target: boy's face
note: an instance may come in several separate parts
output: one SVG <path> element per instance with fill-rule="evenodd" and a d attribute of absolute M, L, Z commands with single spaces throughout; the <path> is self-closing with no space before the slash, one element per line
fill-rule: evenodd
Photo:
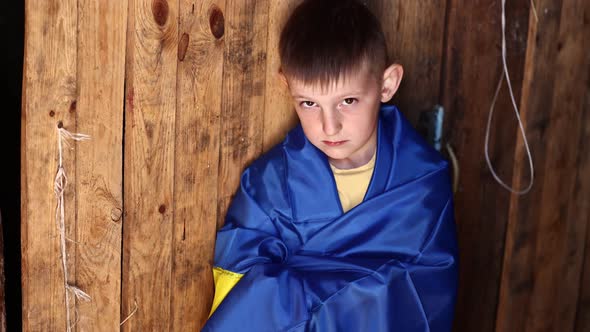
<path fill-rule="evenodd" d="M 376 131 L 380 102 L 386 102 L 393 96 L 401 78 L 401 66 L 393 65 L 385 71 L 383 80 L 377 79 L 375 74 L 364 68 L 332 84 L 328 87 L 323 87 L 319 84 L 305 84 L 299 81 L 286 79 L 296 111 L 306 136 L 311 143 L 327 155 L 331 164 L 340 169 L 356 168 L 365 164 L 372 158 L 376 148 Z M 393 83 L 389 76 L 393 66 L 398 66 L 399 71 L 394 73 L 399 75 Z"/>

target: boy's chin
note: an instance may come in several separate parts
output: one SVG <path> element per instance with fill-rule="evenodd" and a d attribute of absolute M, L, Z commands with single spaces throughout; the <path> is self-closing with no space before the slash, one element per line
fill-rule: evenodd
<path fill-rule="evenodd" d="M 335 147 L 328 147 L 324 145 L 323 144 L 319 146 L 314 144 L 317 148 L 325 154 L 329 160 L 339 160 L 346 159 L 349 155 L 348 151 L 347 153 L 342 147 L 333 148 Z"/>
<path fill-rule="evenodd" d="M 343 164 L 348 164 L 348 162 L 346 162 L 349 158 L 350 157 L 350 153 L 343 151 L 331 151 L 324 149 L 322 149 L 322 151 L 326 156 L 331 164 L 335 166 L 337 166 Z"/>

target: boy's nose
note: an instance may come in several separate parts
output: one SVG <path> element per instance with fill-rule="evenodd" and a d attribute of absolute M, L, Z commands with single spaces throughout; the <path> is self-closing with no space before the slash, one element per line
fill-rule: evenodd
<path fill-rule="evenodd" d="M 342 125 L 337 112 L 331 111 L 322 111 L 322 122 L 323 130 L 326 135 L 331 136 L 338 134 L 342 128 Z"/>

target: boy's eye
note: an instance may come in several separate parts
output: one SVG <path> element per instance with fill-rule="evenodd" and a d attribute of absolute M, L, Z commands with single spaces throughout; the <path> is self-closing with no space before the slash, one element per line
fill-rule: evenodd
<path fill-rule="evenodd" d="M 303 101 L 301 104 L 303 107 L 310 108 L 315 106 L 316 104 L 315 102 L 309 101 Z"/>
<path fill-rule="evenodd" d="M 348 106 L 353 104 L 357 101 L 356 98 L 347 98 L 345 99 L 344 99 L 343 103 Z"/>

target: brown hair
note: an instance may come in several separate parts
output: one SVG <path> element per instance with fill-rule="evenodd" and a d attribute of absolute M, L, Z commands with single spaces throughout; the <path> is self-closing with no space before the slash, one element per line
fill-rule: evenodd
<path fill-rule="evenodd" d="M 282 71 L 285 76 L 307 83 L 319 83 L 325 86 L 361 68 L 366 64 L 380 79 L 387 62 L 387 48 L 383 32 L 379 21 L 369 10 L 365 5 L 353 0 L 304 0 L 293 12 L 283 28 L 279 43 L 279 49 Z"/>

